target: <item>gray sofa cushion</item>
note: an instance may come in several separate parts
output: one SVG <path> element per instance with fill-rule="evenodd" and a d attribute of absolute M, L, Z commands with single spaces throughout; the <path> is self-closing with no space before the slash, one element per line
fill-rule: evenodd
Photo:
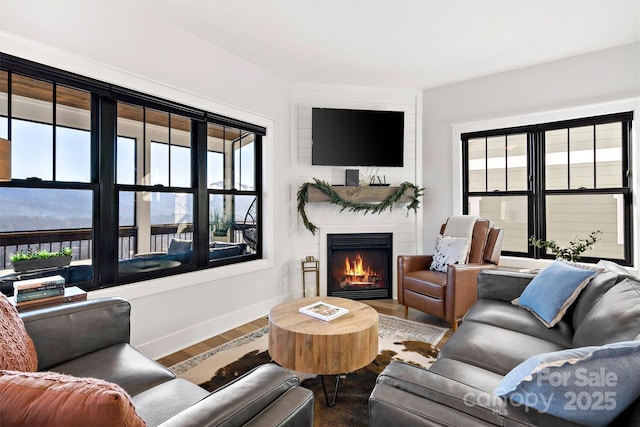
<path fill-rule="evenodd" d="M 53 371 L 80 377 L 94 377 L 118 384 L 130 395 L 134 396 L 157 385 L 175 378 L 173 373 L 158 363 L 148 358 L 128 344 L 117 344 L 112 346 L 99 350 L 50 368 Z"/>
<path fill-rule="evenodd" d="M 471 322 L 482 323 L 521 333 L 553 342 L 563 347 L 570 347 L 574 331 L 569 322 L 564 319 L 560 321 L 552 328 L 548 328 L 543 324 L 531 313 L 521 307 L 501 301 L 484 299 L 479 299 L 464 317 L 464 322 Z"/>
<path fill-rule="evenodd" d="M 620 280 L 618 275 L 610 271 L 606 270 L 592 279 L 582 292 L 571 311 L 572 324 L 574 329 L 577 329 L 593 306 L 600 300 L 604 294 Z"/>
<path fill-rule="evenodd" d="M 586 316 L 589 311 L 609 289 L 626 278 L 634 279 L 636 278 L 623 267 L 611 261 L 602 260 L 598 262 L 597 266 L 605 270 L 594 278 L 581 293 L 578 299 L 572 308 L 568 313 L 572 316 L 574 329 L 577 329 Z"/>
<path fill-rule="evenodd" d="M 440 358 L 429 368 L 429 372 L 433 372 L 445 377 L 462 381 L 467 385 L 488 392 L 492 392 L 502 380 L 504 376 L 484 369 L 474 365 L 447 358 Z"/>
<path fill-rule="evenodd" d="M 121 298 L 103 298 L 68 304 L 60 305 L 53 308 L 29 311 L 20 314 L 25 324 L 27 331 L 33 340 L 37 349 L 39 370 L 50 370 L 57 365 L 111 345 L 128 343 L 130 336 L 130 304 Z"/>
<path fill-rule="evenodd" d="M 574 334 L 573 341 L 574 346 L 578 347 L 594 345 L 602 345 L 619 341 L 636 340 L 640 332 L 640 283 L 630 279 L 625 279 L 604 294 L 588 313 Z"/>
<path fill-rule="evenodd" d="M 600 260 L 597 264 L 598 267 L 601 267 L 616 274 L 620 277 L 619 282 L 625 278 L 634 279 L 637 278 L 625 268 L 614 262 L 605 260 Z"/>
<path fill-rule="evenodd" d="M 537 354 L 561 350 L 567 347 L 555 343 L 521 333 L 486 324 L 471 322 L 464 322 L 449 339 L 440 352 L 439 357 L 448 358 L 473 365 L 501 375 L 504 375 L 525 359 Z"/>

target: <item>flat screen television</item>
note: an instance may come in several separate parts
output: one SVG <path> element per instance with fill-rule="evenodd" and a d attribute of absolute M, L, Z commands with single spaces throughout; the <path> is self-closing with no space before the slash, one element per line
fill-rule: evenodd
<path fill-rule="evenodd" d="M 357 110 L 349 109 L 321 108 L 312 108 L 312 165 L 391 167 L 402 167 L 404 150 L 404 112 L 398 111 Z"/>

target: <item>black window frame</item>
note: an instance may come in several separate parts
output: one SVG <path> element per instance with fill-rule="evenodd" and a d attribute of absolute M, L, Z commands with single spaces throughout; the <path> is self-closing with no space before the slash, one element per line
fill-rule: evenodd
<path fill-rule="evenodd" d="M 595 263 L 602 259 L 610 260 L 630 267 L 633 263 L 633 196 L 631 174 L 631 138 L 633 123 L 633 111 L 625 111 L 616 113 L 516 127 L 469 132 L 461 134 L 462 148 L 462 205 L 463 213 L 469 214 L 469 197 L 490 197 L 523 196 L 527 197 L 528 236 L 546 240 L 547 236 L 546 223 L 546 198 L 550 195 L 604 194 L 619 194 L 623 196 L 624 204 L 624 258 L 601 258 L 582 256 L 579 261 Z M 571 189 L 569 178 L 566 189 L 545 189 L 545 132 L 553 130 L 577 128 L 587 126 L 594 126 L 612 123 L 621 123 L 621 136 L 622 148 L 621 165 L 622 187 L 610 188 L 579 188 Z M 519 134 L 527 134 L 527 190 L 508 191 L 508 175 L 505 179 L 507 191 L 493 191 L 485 187 L 485 191 L 469 191 L 469 140 Z M 540 259 L 553 259 L 553 255 L 542 249 L 527 244 L 528 252 L 519 252 L 503 250 L 502 255 Z M 505 175 L 509 171 L 505 161 Z M 596 178 L 594 163 L 594 183 Z"/>
<path fill-rule="evenodd" d="M 72 189 L 90 189 L 93 193 L 93 243 L 92 247 L 93 281 L 72 283 L 88 291 L 192 271 L 255 260 L 263 257 L 262 219 L 263 203 L 262 165 L 263 161 L 262 144 L 267 131 L 264 127 L 119 86 L 111 84 L 0 52 L 0 71 L 18 74 L 89 92 L 91 96 L 91 182 L 83 183 L 30 180 L 13 180 L 0 183 L 0 187 Z M 206 123 L 213 123 L 254 133 L 256 146 L 255 177 L 256 182 L 255 191 L 223 190 L 225 194 L 249 194 L 257 197 L 258 233 L 258 246 L 255 253 L 222 259 L 210 262 L 208 258 L 208 203 L 209 191 L 206 178 L 207 152 Z M 176 268 L 118 276 L 118 223 L 119 209 L 118 196 L 120 191 L 141 191 L 174 192 L 178 191 L 193 194 L 193 264 L 182 265 Z M 191 187 L 142 186 L 135 184 L 117 184 L 116 178 L 117 114 L 117 102 L 126 103 L 182 116 L 191 120 Z M 8 117 L 10 126 L 11 110 L 9 105 Z"/>
<path fill-rule="evenodd" d="M 255 199 L 257 216 L 256 221 L 258 225 L 257 230 L 257 239 L 258 243 L 252 256 L 256 259 L 262 258 L 263 254 L 262 231 L 264 227 L 262 221 L 263 203 L 261 195 L 262 191 L 262 139 L 264 135 L 250 129 L 249 133 L 253 134 L 255 138 L 254 143 L 254 153 L 255 157 L 254 168 L 255 186 L 254 190 L 243 190 L 240 188 L 236 188 L 235 175 L 236 169 L 235 160 L 235 154 L 231 156 L 232 167 L 231 184 L 229 188 L 224 188 L 220 189 L 216 188 L 209 188 L 206 179 L 207 171 L 205 167 L 203 180 L 207 195 L 207 208 L 210 196 L 218 195 L 224 197 L 228 196 L 232 197 L 239 196 L 253 196 Z M 245 131 L 246 129 L 228 125 L 222 122 L 216 117 L 207 116 L 207 120 L 205 126 L 205 130 L 209 124 L 218 125 Z M 210 265 L 224 265 L 229 264 L 230 258 L 208 260 Z M 204 157 L 206 160 L 208 152 L 206 143 L 204 145 Z M 226 163 L 227 159 L 223 157 L 223 168 L 226 167 Z"/>

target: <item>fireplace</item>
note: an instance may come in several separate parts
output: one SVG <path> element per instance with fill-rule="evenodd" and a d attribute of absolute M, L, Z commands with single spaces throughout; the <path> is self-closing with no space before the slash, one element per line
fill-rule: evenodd
<path fill-rule="evenodd" d="M 392 297 L 392 243 L 393 237 L 392 233 L 358 233 L 356 234 L 327 234 L 327 295 L 355 299 L 388 299 Z"/>

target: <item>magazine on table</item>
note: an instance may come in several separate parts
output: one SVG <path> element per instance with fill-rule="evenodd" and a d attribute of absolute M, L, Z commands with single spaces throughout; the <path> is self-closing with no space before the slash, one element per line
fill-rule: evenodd
<path fill-rule="evenodd" d="M 299 308 L 299 312 L 324 320 L 329 321 L 348 313 L 348 309 L 336 306 L 322 301 L 318 301 L 318 302 Z"/>

